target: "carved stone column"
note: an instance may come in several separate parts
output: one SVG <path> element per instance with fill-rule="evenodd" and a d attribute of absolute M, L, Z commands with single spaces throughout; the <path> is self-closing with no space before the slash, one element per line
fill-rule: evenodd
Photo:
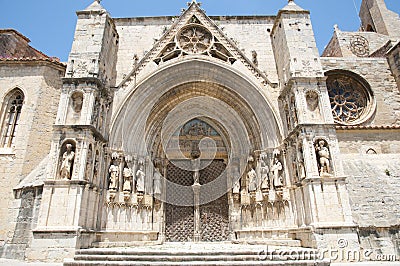
<path fill-rule="evenodd" d="M 199 242 L 201 239 L 201 229 L 200 210 L 200 190 L 201 186 L 199 182 L 200 176 L 199 168 L 200 166 L 200 159 L 195 159 L 193 160 L 192 161 L 192 166 L 194 170 L 194 183 L 192 186 L 194 194 L 194 242 Z"/>
<path fill-rule="evenodd" d="M 198 183 L 194 183 L 192 186 L 194 194 L 194 242 L 199 242 L 201 239 L 201 234 L 200 227 L 201 229 L 200 212 L 199 203 L 200 193 L 200 189 L 201 185 Z"/>

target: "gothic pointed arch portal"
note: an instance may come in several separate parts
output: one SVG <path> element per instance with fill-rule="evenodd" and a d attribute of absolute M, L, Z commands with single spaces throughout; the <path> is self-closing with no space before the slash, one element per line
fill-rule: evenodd
<path fill-rule="evenodd" d="M 152 221 L 159 226 L 158 232 L 162 238 L 172 241 L 213 241 L 226 240 L 233 231 L 233 227 L 241 226 L 230 224 L 232 211 L 232 203 L 228 203 L 232 185 L 242 177 L 247 169 L 247 159 L 253 152 L 277 147 L 281 140 L 280 126 L 268 98 L 259 86 L 226 64 L 195 58 L 161 67 L 158 71 L 140 83 L 117 96 L 126 99 L 118 106 L 114 106 L 117 110 L 113 117 L 110 135 L 110 149 L 136 159 L 131 167 L 136 171 L 138 165 L 143 165 L 146 173 L 143 194 L 153 196 L 158 209 L 152 212 L 153 217 Z M 160 193 L 155 193 L 155 175 L 157 171 L 163 176 Z M 172 217 L 186 217 L 173 233 L 169 234 L 174 225 Z M 232 165 L 238 168 L 241 174 L 232 175 Z M 176 237 L 176 230 L 182 230 L 181 234 Z M 190 225 L 187 227 L 181 225 L 186 222 Z M 158 227 L 153 223 L 152 228 Z"/>
<path fill-rule="evenodd" d="M 171 138 L 166 147 L 166 154 L 168 154 L 169 163 L 166 167 L 166 178 L 169 182 L 166 183 L 165 192 L 166 197 L 165 212 L 165 240 L 172 242 L 201 241 L 221 241 L 228 240 L 229 236 L 229 214 L 228 193 L 225 193 L 217 199 L 210 201 L 210 197 L 208 189 L 203 189 L 207 183 L 213 182 L 217 178 L 223 175 L 222 182 L 217 182 L 217 188 L 223 191 L 227 191 L 227 187 L 226 176 L 224 172 L 226 168 L 227 149 L 224 141 L 220 134 L 211 124 L 216 124 L 210 121 L 206 122 L 207 118 L 195 118 L 185 123 Z M 179 206 L 167 203 L 175 201 L 179 199 L 191 204 L 184 204 L 190 206 Z M 176 190 L 176 186 L 171 186 L 172 183 L 188 188 L 182 194 L 182 189 Z"/>

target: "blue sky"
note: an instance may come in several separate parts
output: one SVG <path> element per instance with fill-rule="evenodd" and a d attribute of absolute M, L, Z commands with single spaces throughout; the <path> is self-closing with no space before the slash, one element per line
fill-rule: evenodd
<path fill-rule="evenodd" d="M 0 0 L 2 12 L 0 19 L 0 28 L 14 28 L 29 38 L 32 46 L 50 56 L 60 57 L 61 61 L 66 61 L 72 44 L 76 20 L 75 11 L 83 9 L 93 2 L 92 0 Z M 359 28 L 360 22 L 357 14 L 362 0 L 296 0 L 296 3 L 302 7 L 311 11 L 311 17 L 318 47 L 321 52 L 332 36 L 334 24 L 338 24 L 339 28 L 344 31 L 355 31 Z M 136 0 L 103 0 L 102 4 L 113 17 L 157 16 L 168 15 L 179 15 L 181 9 L 186 7 L 187 0 L 154 0 L 150 1 Z M 203 0 L 201 5 L 208 15 L 276 15 L 278 10 L 287 4 L 287 0 Z M 399 0 L 386 0 L 387 7 L 400 14 L 400 5 Z"/>

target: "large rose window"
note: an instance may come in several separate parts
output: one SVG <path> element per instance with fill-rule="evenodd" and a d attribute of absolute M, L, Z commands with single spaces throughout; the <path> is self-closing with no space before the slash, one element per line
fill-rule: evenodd
<path fill-rule="evenodd" d="M 210 48 L 212 44 L 213 36 L 207 29 L 200 25 L 196 24 L 192 24 L 183 28 L 180 32 L 177 37 L 179 45 L 181 49 L 190 54 L 200 54 L 204 52 Z"/>
<path fill-rule="evenodd" d="M 334 120 L 339 124 L 352 125 L 364 122 L 368 117 L 368 115 L 372 109 L 372 98 L 368 90 L 361 82 L 354 78 L 349 76 L 338 74 L 328 75 L 327 84 L 331 107 Z"/>

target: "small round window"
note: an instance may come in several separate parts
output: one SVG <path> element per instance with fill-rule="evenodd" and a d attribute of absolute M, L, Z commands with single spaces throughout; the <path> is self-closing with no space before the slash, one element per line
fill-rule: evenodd
<path fill-rule="evenodd" d="M 339 73 L 328 74 L 327 85 L 330 101 L 334 121 L 340 124 L 350 125 L 359 124 L 366 121 L 369 117 L 373 108 L 371 94 L 366 86 L 358 79 L 352 76 Z"/>

